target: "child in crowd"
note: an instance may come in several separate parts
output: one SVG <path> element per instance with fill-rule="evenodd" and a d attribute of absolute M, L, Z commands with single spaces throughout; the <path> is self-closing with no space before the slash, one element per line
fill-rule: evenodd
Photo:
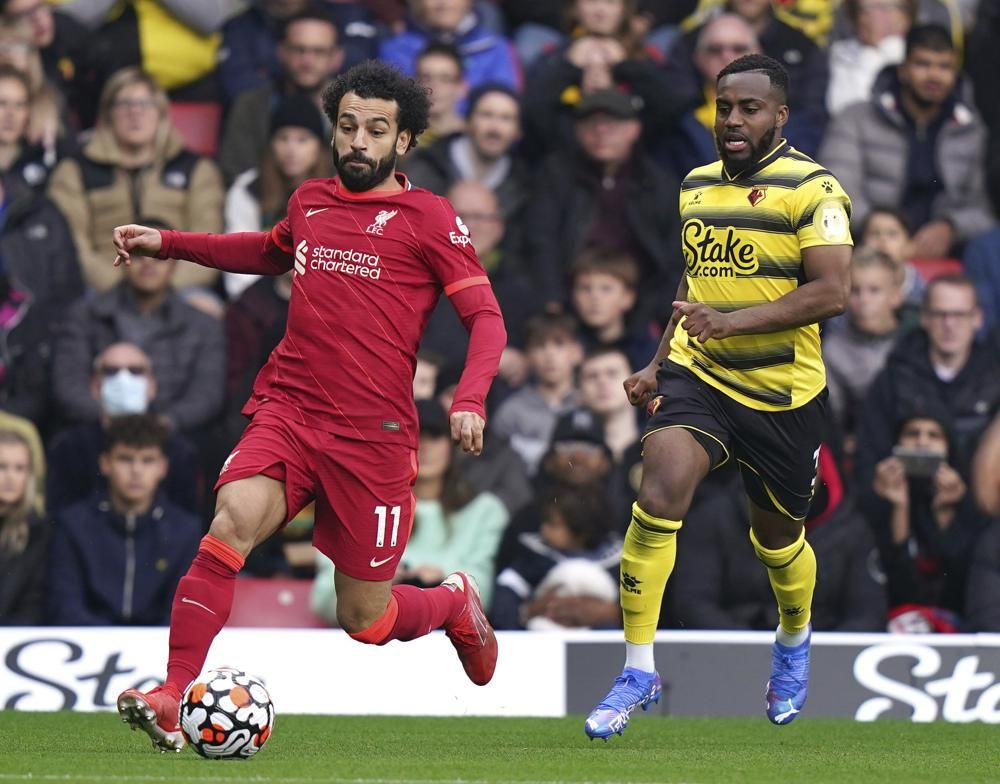
<path fill-rule="evenodd" d="M 538 532 L 520 534 L 514 559 L 498 576 L 491 616 L 496 629 L 506 629 L 576 627 L 617 627 L 620 623 L 618 607 L 618 573 L 623 539 L 608 527 L 613 517 L 603 488 L 556 485 L 543 507 L 543 518 Z"/>
<path fill-rule="evenodd" d="M 554 313 L 545 313 L 531 318 L 526 326 L 525 352 L 532 375 L 532 380 L 504 401 L 493 418 L 492 429 L 495 435 L 509 440 L 510 445 L 522 458 L 530 474 L 534 474 L 549 443 L 558 416 L 576 406 L 575 372 L 582 359 L 583 351 L 579 340 L 576 320 L 570 315 Z"/>
<path fill-rule="evenodd" d="M 883 252 L 900 266 L 902 277 L 901 288 L 902 294 L 900 318 L 905 326 L 909 327 L 917 323 L 926 284 L 909 260 L 915 256 L 919 256 L 919 248 L 914 248 L 911 243 L 911 232 L 906 218 L 899 210 L 889 207 L 876 207 L 871 210 L 861 226 L 857 246 L 862 247 L 870 247 Z"/>
<path fill-rule="evenodd" d="M 657 340 L 645 330 L 630 328 L 628 317 L 636 302 L 639 268 L 634 259 L 616 250 L 589 248 L 582 251 L 574 262 L 571 272 L 571 294 L 573 307 L 582 325 L 581 339 L 585 349 L 589 350 L 598 346 L 619 348 L 628 358 L 631 368 L 637 370 L 647 365 L 654 355 L 658 346 Z"/>
<path fill-rule="evenodd" d="M 824 337 L 823 356 L 826 366 L 830 402 L 838 425 L 846 440 L 845 447 L 849 447 L 856 422 L 855 417 L 876 374 L 884 367 L 886 359 L 901 332 L 897 311 L 902 301 L 902 268 L 884 252 L 867 246 L 854 251 L 851 264 L 851 285 L 844 328 Z"/>

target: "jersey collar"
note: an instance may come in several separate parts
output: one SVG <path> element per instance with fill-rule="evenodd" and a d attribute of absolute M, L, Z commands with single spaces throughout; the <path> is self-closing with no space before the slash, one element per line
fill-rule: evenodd
<path fill-rule="evenodd" d="M 368 191 L 357 193 L 350 190 L 342 186 L 339 177 L 334 178 L 334 183 L 335 191 L 337 195 L 348 200 L 355 200 L 360 201 L 367 200 L 391 198 L 398 196 L 410 190 L 412 187 L 406 175 L 401 172 L 395 172 L 396 181 L 402 186 L 402 190 L 396 192 L 374 191 Z"/>
<path fill-rule="evenodd" d="M 769 165 L 786 151 L 788 147 L 787 139 L 782 139 L 778 146 L 750 168 L 741 172 L 734 176 L 730 175 L 726 169 L 725 164 L 722 165 L 723 181 L 732 181 L 748 179 L 761 171 Z"/>

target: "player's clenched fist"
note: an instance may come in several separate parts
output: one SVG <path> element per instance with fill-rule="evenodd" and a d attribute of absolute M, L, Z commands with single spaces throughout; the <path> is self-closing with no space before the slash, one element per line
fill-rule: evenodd
<path fill-rule="evenodd" d="M 117 227 L 113 230 L 113 243 L 117 254 L 113 265 L 118 266 L 123 263 L 130 264 L 132 254 L 147 256 L 153 256 L 158 253 L 162 245 L 162 238 L 159 230 L 135 224 L 130 224 Z"/>
<path fill-rule="evenodd" d="M 703 343 L 710 339 L 723 339 L 732 335 L 729 316 L 701 303 L 692 303 L 681 301 L 673 301 L 674 317 L 679 321 L 683 319 L 682 328 L 692 337 Z"/>
<path fill-rule="evenodd" d="M 634 406 L 644 406 L 657 391 L 657 382 L 656 377 L 657 369 L 656 365 L 649 365 L 629 377 L 623 382 L 623 386 L 630 403 Z"/>
<path fill-rule="evenodd" d="M 478 455 L 482 452 L 483 445 L 483 437 L 485 421 L 481 416 L 473 412 L 457 411 L 451 414 L 450 423 L 452 440 L 456 443 L 461 444 L 463 451 Z"/>

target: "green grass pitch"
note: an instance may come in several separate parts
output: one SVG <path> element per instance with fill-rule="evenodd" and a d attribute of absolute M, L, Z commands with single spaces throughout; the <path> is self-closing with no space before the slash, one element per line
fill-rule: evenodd
<path fill-rule="evenodd" d="M 696 719 L 637 716 L 623 737 L 589 743 L 582 732 L 582 716 L 563 719 L 528 719 L 278 716 L 274 734 L 258 757 L 248 761 L 207 761 L 188 751 L 161 755 L 152 749 L 143 733 L 130 733 L 114 714 L 22 713 L 0 711 L 0 782 L 140 782 L 230 782 L 290 784 L 416 784 L 445 783 L 624 784 L 629 781 L 698 784 L 864 782 L 895 784 L 902 782 L 995 782 L 1000 780 L 997 728 L 988 725 L 916 724 L 901 722 L 860 723 L 802 718 L 788 727 L 773 727 L 764 719 Z"/>

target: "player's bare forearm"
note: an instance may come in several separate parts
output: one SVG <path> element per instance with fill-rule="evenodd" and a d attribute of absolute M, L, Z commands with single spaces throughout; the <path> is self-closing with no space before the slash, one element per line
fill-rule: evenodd
<path fill-rule="evenodd" d="M 670 351 L 670 346 L 674 332 L 681 317 L 680 312 L 675 308 L 664 330 L 660 343 L 656 352 L 650 363 L 651 366 L 655 366 L 669 355 Z M 687 277 L 684 275 L 678 285 L 676 296 L 678 301 L 687 299 L 688 294 Z"/>
<path fill-rule="evenodd" d="M 807 282 L 774 301 L 732 312 L 727 318 L 730 334 L 735 335 L 768 333 L 812 324 L 840 314 L 844 311 L 850 289 L 849 269 L 851 253 L 850 245 L 811 247 L 803 251 L 803 261 Z"/>
<path fill-rule="evenodd" d="M 269 232 L 247 232 L 224 235 L 162 230 L 163 245 L 157 254 L 158 258 L 178 258 L 227 272 L 246 273 L 265 275 L 280 275 L 292 268 L 292 255 L 276 245 Z"/>

